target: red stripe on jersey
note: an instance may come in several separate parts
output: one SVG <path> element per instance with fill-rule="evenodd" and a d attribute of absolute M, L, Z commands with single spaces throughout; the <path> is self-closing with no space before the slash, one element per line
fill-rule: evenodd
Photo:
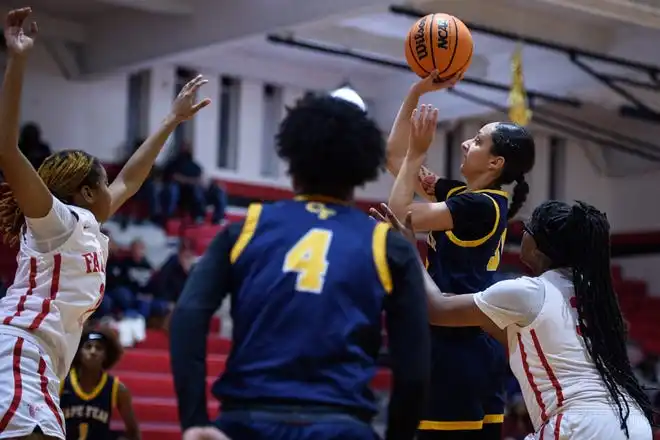
<path fill-rule="evenodd" d="M 22 388 L 21 365 L 22 349 L 24 340 L 21 338 L 17 338 L 13 351 L 12 366 L 14 382 L 14 386 L 13 397 L 7 411 L 0 420 L 0 433 L 6 429 L 17 410 L 22 400 Z"/>
<path fill-rule="evenodd" d="M 518 340 L 518 344 L 521 355 L 521 360 L 523 365 L 523 369 L 527 378 L 528 382 L 534 393 L 536 401 L 540 409 L 542 422 L 545 423 L 547 420 L 547 416 L 545 404 L 544 404 L 541 393 L 538 387 L 530 370 L 529 365 L 527 359 L 527 355 L 523 341 L 520 332 L 517 335 Z"/>
<path fill-rule="evenodd" d="M 60 427 L 62 433 L 66 432 L 65 431 L 63 421 L 59 411 L 58 407 L 53 400 L 49 392 L 48 387 L 49 381 L 45 373 L 47 365 L 44 359 L 40 356 L 38 371 L 40 378 L 40 387 L 46 404 L 56 418 Z"/>
<path fill-rule="evenodd" d="M 62 257 L 60 253 L 53 255 L 54 263 L 53 272 L 51 281 L 50 296 L 42 301 L 42 310 L 37 315 L 28 328 L 30 330 L 37 330 L 41 324 L 50 312 L 50 303 L 55 300 L 59 290 L 59 285 L 61 269 Z"/>
<path fill-rule="evenodd" d="M 562 413 L 561 413 L 556 416 L 556 419 L 554 433 L 554 439 L 556 440 L 560 440 L 560 432 L 561 434 L 560 428 L 563 415 Z"/>
<path fill-rule="evenodd" d="M 550 381 L 552 385 L 555 390 L 557 401 L 557 410 L 563 406 L 564 400 L 563 392 L 561 386 L 544 353 L 541 345 L 537 335 L 533 328 L 530 332 L 531 337 L 538 356 Z"/>
<path fill-rule="evenodd" d="M 3 321 L 3 325 L 10 325 L 12 320 L 17 317 L 19 317 L 25 308 L 25 304 L 27 297 L 33 293 L 33 291 L 36 287 L 37 264 L 37 260 L 35 257 L 31 257 L 30 260 L 29 283 L 29 287 L 25 294 L 21 296 L 18 303 L 16 312 L 11 316 L 6 317 Z"/>

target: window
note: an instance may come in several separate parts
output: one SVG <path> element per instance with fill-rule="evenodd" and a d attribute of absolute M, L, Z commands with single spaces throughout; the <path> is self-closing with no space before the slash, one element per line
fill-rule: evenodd
<path fill-rule="evenodd" d="M 276 178 L 280 176 L 280 161 L 276 153 L 275 146 L 275 139 L 282 116 L 283 112 L 283 102 L 282 89 L 278 87 L 266 84 L 264 88 L 263 125 L 263 136 L 261 152 L 261 176 Z"/>
<path fill-rule="evenodd" d="M 132 149 L 134 143 L 147 137 L 148 135 L 148 122 L 150 80 L 151 76 L 149 70 L 144 70 L 131 74 L 128 81 L 128 100 L 127 123 L 127 131 L 126 136 L 129 146 L 129 154 L 133 152 Z"/>
<path fill-rule="evenodd" d="M 238 126 L 240 98 L 240 80 L 230 77 L 221 77 L 221 81 L 219 105 L 219 133 L 218 156 L 218 167 L 233 170 L 237 169 L 238 143 Z"/>
<path fill-rule="evenodd" d="M 182 145 L 186 144 L 193 147 L 194 135 L 194 119 L 192 119 L 179 124 L 174 133 L 174 141 L 173 152 L 177 152 L 181 147 Z M 178 68 L 176 72 L 176 77 L 174 95 L 175 97 L 181 91 L 185 84 L 194 78 L 198 74 L 195 71 L 183 68 Z"/>
<path fill-rule="evenodd" d="M 567 142 L 565 138 L 554 135 L 551 135 L 549 141 L 550 150 L 549 165 L 549 170 L 548 174 L 549 180 L 549 192 L 548 197 L 552 200 L 563 200 L 566 196 L 566 190 L 565 186 L 566 176 L 566 146 Z"/>

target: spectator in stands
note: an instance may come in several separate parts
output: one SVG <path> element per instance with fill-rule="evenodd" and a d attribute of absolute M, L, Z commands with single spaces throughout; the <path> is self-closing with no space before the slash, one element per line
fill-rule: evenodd
<path fill-rule="evenodd" d="M 149 176 L 138 191 L 135 197 L 137 203 L 134 208 L 130 219 L 136 223 L 140 223 L 145 213 L 154 223 L 158 223 L 162 216 L 161 201 L 158 195 L 158 189 L 160 177 L 160 170 L 155 165 L 151 171 Z M 134 142 L 131 154 L 145 141 L 141 139 L 139 139 Z M 137 216 L 135 211 L 139 211 L 142 206 L 146 206 L 147 212 L 138 212 Z"/>
<path fill-rule="evenodd" d="M 215 182 L 210 182 L 205 190 L 203 183 L 203 171 L 200 165 L 194 161 L 190 145 L 184 143 L 179 151 L 165 166 L 163 179 L 164 185 L 162 200 L 166 218 L 172 217 L 180 205 L 188 211 L 196 222 L 200 223 L 204 221 L 207 205 L 214 207 L 212 222 L 218 225 L 224 218 L 227 201 L 225 192 Z"/>
<path fill-rule="evenodd" d="M 51 155 L 51 151 L 49 145 L 44 142 L 41 137 L 41 128 L 35 123 L 31 122 L 24 125 L 21 131 L 19 141 L 19 148 L 35 169 L 38 169 L 44 160 Z"/>
<path fill-rule="evenodd" d="M 193 251 L 192 242 L 183 241 L 179 247 L 177 254 L 171 256 L 164 264 L 155 276 L 152 282 L 152 290 L 154 297 L 154 308 L 160 310 L 152 310 L 152 314 L 163 313 L 168 313 L 172 310 L 182 291 L 194 262 L 196 257 Z"/>
<path fill-rule="evenodd" d="M 122 262 L 122 270 L 124 277 L 124 282 L 123 289 L 126 295 L 126 306 L 130 303 L 133 309 L 138 311 L 146 319 L 149 315 L 149 298 L 151 294 L 149 284 L 151 279 L 154 274 L 154 269 L 146 257 L 146 248 L 144 243 L 140 239 L 135 239 L 130 246 L 129 254 Z"/>

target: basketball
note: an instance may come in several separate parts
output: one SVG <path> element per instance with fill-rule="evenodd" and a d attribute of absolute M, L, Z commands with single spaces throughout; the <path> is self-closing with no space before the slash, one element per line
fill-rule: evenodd
<path fill-rule="evenodd" d="M 462 21 L 451 15 L 439 13 L 422 16 L 411 28 L 406 37 L 405 55 L 408 65 L 419 77 L 426 77 L 434 70 L 438 71 L 441 78 L 446 79 L 461 71 L 465 72 L 470 64 L 473 52 L 473 41 L 470 31 Z"/>

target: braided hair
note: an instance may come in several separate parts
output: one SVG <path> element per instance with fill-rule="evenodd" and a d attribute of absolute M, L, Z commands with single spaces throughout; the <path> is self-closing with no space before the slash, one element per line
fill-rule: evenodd
<path fill-rule="evenodd" d="M 571 268 L 577 306 L 579 328 L 587 349 L 617 408 L 622 429 L 628 437 L 627 422 L 630 412 L 627 396 L 631 397 L 652 424 L 654 412 L 650 400 L 634 376 L 627 354 L 626 346 L 627 328 L 613 287 L 610 266 L 610 226 L 605 214 L 590 205 L 579 201 L 573 206 L 557 201 L 547 201 L 535 209 L 525 229 L 534 239 L 539 250 L 550 259 L 552 269 L 563 267 Z"/>
<path fill-rule="evenodd" d="M 64 150 L 49 156 L 38 169 L 38 173 L 46 186 L 56 198 L 68 204 L 73 204 L 73 198 L 82 186 L 86 185 L 94 188 L 98 185 L 103 172 L 101 163 L 94 157 L 82 151 L 76 150 Z M 17 244 L 25 223 L 25 218 L 12 193 L 11 187 L 6 183 L 1 183 L 0 188 L 0 233 L 3 237 L 4 242 L 12 246 Z"/>
<path fill-rule="evenodd" d="M 491 153 L 496 156 L 502 156 L 505 160 L 501 174 L 493 185 L 497 187 L 516 182 L 513 191 L 511 205 L 508 211 L 508 219 L 513 218 L 519 211 L 525 202 L 530 189 L 525 179 L 525 174 L 532 170 L 535 160 L 535 143 L 531 134 L 523 127 L 513 123 L 502 123 L 498 123 L 491 134 L 492 144 Z"/>

